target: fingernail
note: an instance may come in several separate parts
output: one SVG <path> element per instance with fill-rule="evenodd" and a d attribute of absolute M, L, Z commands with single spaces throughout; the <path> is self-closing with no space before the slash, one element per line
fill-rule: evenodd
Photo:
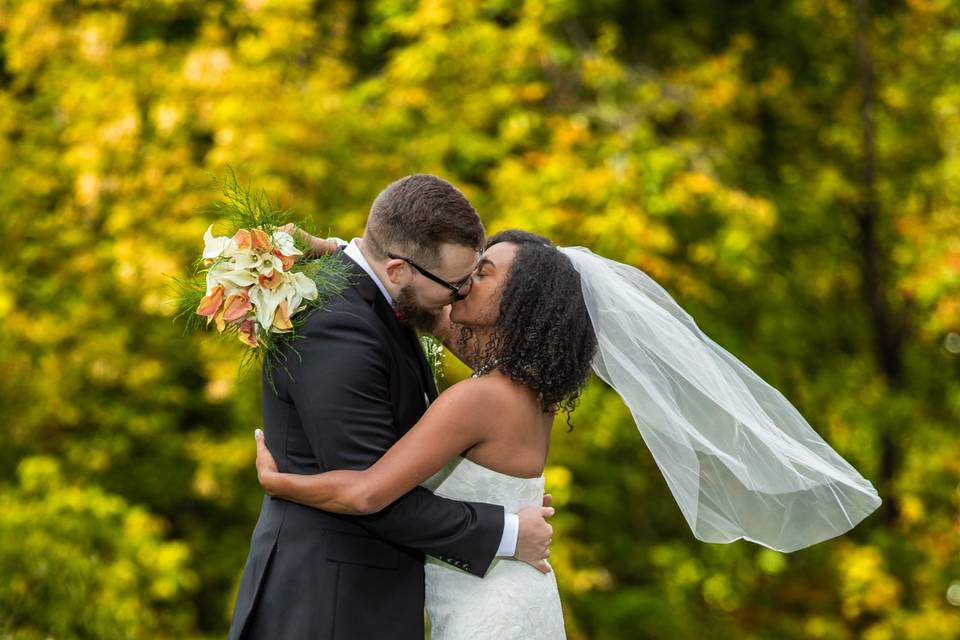
<path fill-rule="evenodd" d="M 257 428 L 254 433 L 255 434 L 255 438 L 259 438 L 263 436 L 263 432 L 261 429 Z"/>

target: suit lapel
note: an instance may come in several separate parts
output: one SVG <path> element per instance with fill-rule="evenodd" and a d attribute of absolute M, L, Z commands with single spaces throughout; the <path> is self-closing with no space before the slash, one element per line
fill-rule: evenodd
<path fill-rule="evenodd" d="M 436 396 L 435 389 L 423 349 L 415 332 L 409 327 L 401 323 L 397 318 L 392 307 L 387 302 L 379 292 L 375 304 L 375 309 L 395 339 L 401 346 L 406 355 L 405 361 L 410 368 L 419 383 L 419 392 L 427 395 L 428 401 L 432 401 Z"/>
<path fill-rule="evenodd" d="M 418 338 L 413 330 L 399 321 L 393 309 L 368 273 L 344 252 L 342 258 L 351 266 L 354 284 L 363 299 L 371 305 L 393 339 L 400 347 L 406 357 L 402 358 L 419 385 L 418 393 L 426 394 L 431 402 L 438 396 L 431 372 Z"/>

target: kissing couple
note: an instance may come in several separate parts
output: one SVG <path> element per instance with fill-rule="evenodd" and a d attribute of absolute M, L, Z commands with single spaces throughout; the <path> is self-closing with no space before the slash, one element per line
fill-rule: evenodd
<path fill-rule="evenodd" d="M 434 640 L 565 638 L 557 581 L 548 561 L 552 539 L 550 496 L 544 494 L 544 469 L 557 413 L 570 415 L 593 371 L 623 398 L 695 536 L 708 543 L 744 539 L 786 552 L 837 536 L 853 527 L 881 503 L 872 485 L 825 443 L 783 396 L 708 337 L 659 285 L 638 269 L 601 257 L 582 247 L 558 247 L 542 236 L 515 229 L 487 237 L 477 212 L 460 190 L 439 177 L 418 173 L 393 182 L 373 201 L 362 237 L 346 242 L 302 234 L 316 254 L 330 253 L 348 267 L 352 283 L 322 310 L 313 312 L 298 331 L 295 347 L 265 360 L 263 370 L 263 430 L 256 433 L 258 477 L 265 495 L 238 591 L 229 637 L 233 639 L 423 639 L 425 603 Z M 474 372 L 439 394 L 417 333 L 432 334 Z"/>

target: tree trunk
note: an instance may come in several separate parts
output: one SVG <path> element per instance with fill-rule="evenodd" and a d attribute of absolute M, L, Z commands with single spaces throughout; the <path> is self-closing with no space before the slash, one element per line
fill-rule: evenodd
<path fill-rule="evenodd" d="M 871 324 L 873 352 L 890 390 L 894 391 L 902 386 L 902 347 L 905 324 L 896 321 L 886 293 L 889 283 L 887 277 L 888 273 L 877 229 L 880 218 L 880 206 L 876 183 L 876 149 L 873 110 L 875 102 L 875 74 L 870 39 L 870 13 L 869 0 L 855 0 L 856 22 L 856 51 L 857 75 L 861 97 L 859 113 L 862 126 L 860 194 L 855 213 L 858 232 L 857 244 L 860 260 L 862 294 L 867 308 Z M 900 465 L 900 455 L 892 423 L 881 424 L 881 463 L 879 485 L 880 492 L 885 501 L 884 518 L 887 523 L 894 523 L 900 510 L 893 486 Z"/>

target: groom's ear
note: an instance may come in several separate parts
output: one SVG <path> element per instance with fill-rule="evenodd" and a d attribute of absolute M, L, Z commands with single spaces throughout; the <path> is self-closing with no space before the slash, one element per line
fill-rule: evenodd
<path fill-rule="evenodd" d="M 406 280 L 409 276 L 407 274 L 408 267 L 404 261 L 399 259 L 388 259 L 384 265 L 388 279 L 394 284 L 405 284 Z"/>

